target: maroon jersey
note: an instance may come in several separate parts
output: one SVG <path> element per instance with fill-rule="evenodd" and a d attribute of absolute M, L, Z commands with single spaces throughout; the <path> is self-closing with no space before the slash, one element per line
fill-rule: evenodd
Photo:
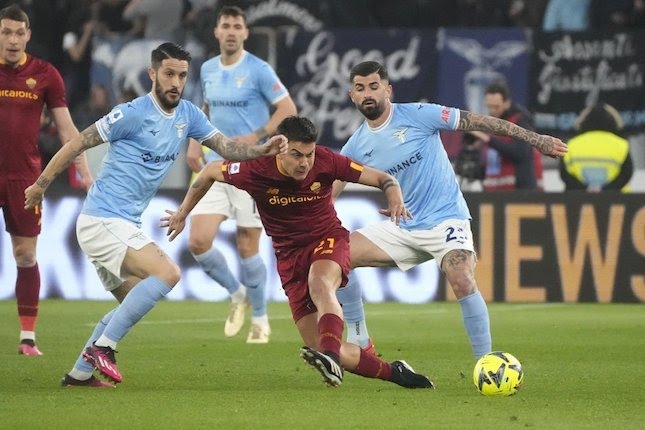
<path fill-rule="evenodd" d="M 41 170 L 41 159 L 37 143 L 40 126 L 40 119 L 44 103 L 49 109 L 67 106 L 64 84 L 60 74 L 50 63 L 27 54 L 23 62 L 16 68 L 0 63 L 0 174 L 7 179 L 25 179 L 33 182 L 38 176 Z"/>
<path fill-rule="evenodd" d="M 283 248 L 299 248 L 320 240 L 342 227 L 336 213 L 331 195 L 332 185 L 336 179 L 348 182 L 358 182 L 363 166 L 325 147 L 316 146 L 314 165 L 305 179 L 298 181 L 281 173 L 278 167 L 278 160 L 274 157 L 267 157 L 239 162 L 225 162 L 223 168 L 225 181 L 248 192 L 255 201 L 267 235 L 271 236 L 275 250 Z"/>

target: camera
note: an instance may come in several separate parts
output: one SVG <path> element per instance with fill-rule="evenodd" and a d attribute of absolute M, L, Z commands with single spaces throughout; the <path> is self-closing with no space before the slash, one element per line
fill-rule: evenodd
<path fill-rule="evenodd" d="M 462 138 L 462 148 L 455 161 L 455 170 L 458 175 L 469 182 L 485 179 L 485 164 L 481 147 L 477 143 L 478 139 L 471 134 L 465 133 Z"/>

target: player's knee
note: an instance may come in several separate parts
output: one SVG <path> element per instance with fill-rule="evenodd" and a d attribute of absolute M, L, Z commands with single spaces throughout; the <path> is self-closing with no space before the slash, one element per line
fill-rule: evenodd
<path fill-rule="evenodd" d="M 160 272 L 157 276 L 169 285 L 173 287 L 178 283 L 181 277 L 181 270 L 177 264 L 173 262 L 169 262 L 171 263 L 164 265 Z"/>
<path fill-rule="evenodd" d="M 204 238 L 197 235 L 189 237 L 188 244 L 189 251 L 194 255 L 200 255 L 206 252 L 210 249 L 212 245 L 212 241 L 209 241 Z"/>
<path fill-rule="evenodd" d="M 471 271 L 461 271 L 455 273 L 450 276 L 447 273 L 447 279 L 450 284 L 457 299 L 468 296 L 476 291 L 477 287 L 473 272 Z"/>
<path fill-rule="evenodd" d="M 35 250 L 30 249 L 27 247 L 23 247 L 19 246 L 14 249 L 14 256 L 16 263 L 17 267 L 33 267 L 37 263 Z"/>

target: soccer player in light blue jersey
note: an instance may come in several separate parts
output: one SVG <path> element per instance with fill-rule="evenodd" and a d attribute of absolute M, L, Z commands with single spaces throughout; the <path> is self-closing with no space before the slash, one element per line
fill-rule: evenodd
<path fill-rule="evenodd" d="M 262 146 L 249 146 L 227 138 L 211 124 L 198 107 L 181 98 L 185 86 L 191 55 L 177 44 L 164 43 L 152 51 L 149 75 L 152 82 L 151 92 L 128 103 L 119 105 L 72 140 L 54 156 L 35 183 L 25 190 L 25 208 L 32 208 L 40 204 L 48 186 L 76 157 L 87 149 L 108 142 L 109 148 L 97 178 L 89 192 L 77 221 L 77 235 L 80 246 L 93 263 L 105 288 L 121 303 L 99 321 L 72 369 L 61 381 L 64 386 L 114 387 L 93 375 L 94 369 L 114 383 L 122 382 L 122 377 L 116 365 L 115 350 L 117 344 L 143 316 L 179 282 L 181 269 L 140 229 L 141 215 L 158 189 L 189 138 L 193 138 L 231 160 L 243 160 L 276 154 L 287 149 L 285 138 L 277 135 Z"/>
<path fill-rule="evenodd" d="M 566 144 L 554 137 L 538 134 L 501 119 L 430 103 L 391 103 L 392 90 L 386 69 L 378 62 L 368 61 L 354 66 L 350 73 L 350 98 L 366 119 L 340 152 L 358 162 L 390 173 L 399 181 L 405 200 L 405 206 L 415 218 L 399 226 L 386 222 L 379 223 L 362 228 L 350 234 L 351 267 L 382 267 L 397 266 L 404 271 L 433 258 L 447 278 L 460 305 L 465 326 L 475 359 L 492 350 L 489 319 L 486 303 L 478 290 L 474 275 L 476 257 L 470 225 L 471 216 L 440 138 L 439 130 L 485 131 L 492 134 L 509 136 L 526 141 L 543 153 L 555 158 L 563 156 L 567 150 Z M 360 288 L 352 275 L 347 286 L 338 292 L 348 326 L 348 340 L 365 348 L 371 342 L 366 329 Z M 334 197 L 340 194 L 345 184 L 337 181 L 334 188 Z"/>
<path fill-rule="evenodd" d="M 270 327 L 267 312 L 266 281 L 266 267 L 259 253 L 259 248 L 262 226 L 255 204 L 247 192 L 225 183 L 216 182 L 191 213 L 189 240 L 189 249 L 198 263 L 208 276 L 228 291 L 231 298 L 230 310 L 224 326 L 224 334 L 229 337 L 237 335 L 244 324 L 247 299 L 252 309 L 251 325 L 247 338 L 247 343 L 268 343 L 270 334 Z M 274 133 L 279 123 L 285 118 L 296 114 L 296 108 L 288 92 L 269 64 L 243 49 L 249 32 L 244 11 L 234 6 L 225 6 L 219 11 L 214 34 L 219 43 L 220 54 L 202 64 L 200 77 L 203 91 L 203 109 L 213 124 L 226 135 L 249 145 L 255 145 Z M 213 241 L 219 230 L 221 223 L 228 219 L 236 221 L 236 244 L 241 263 L 239 280 L 234 276 L 222 252 L 213 246 Z M 213 152 L 202 153 L 202 148 L 195 142 L 190 142 L 186 160 L 193 172 L 200 172 L 204 162 L 221 160 L 222 156 Z"/>

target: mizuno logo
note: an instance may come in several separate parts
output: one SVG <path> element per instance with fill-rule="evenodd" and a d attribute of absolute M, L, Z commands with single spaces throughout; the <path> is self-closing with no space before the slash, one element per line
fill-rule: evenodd
<path fill-rule="evenodd" d="M 365 153 L 364 156 L 370 158 L 371 158 L 372 154 L 374 150 L 373 148 L 371 151 Z"/>
<path fill-rule="evenodd" d="M 156 136 L 159 132 L 161 130 L 147 130 L 154 136 Z"/>

